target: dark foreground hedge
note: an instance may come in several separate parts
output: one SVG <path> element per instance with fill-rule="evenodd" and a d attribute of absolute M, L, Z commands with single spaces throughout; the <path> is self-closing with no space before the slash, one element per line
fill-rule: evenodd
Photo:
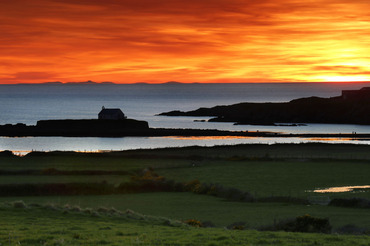
<path fill-rule="evenodd" d="M 267 226 L 260 228 L 260 230 L 265 231 L 280 231 L 297 232 L 320 233 L 331 233 L 332 228 L 327 218 L 319 218 L 308 215 L 303 215 L 305 216 L 301 216 L 294 218 L 296 219 L 290 219 L 282 221 L 279 222 L 273 225 Z"/>
<path fill-rule="evenodd" d="M 38 184 L 18 184 L 4 185 L 0 185 L 0 196 L 37 196 L 60 195 L 90 195 L 95 194 L 99 195 L 108 194 L 112 194 L 114 190 L 113 185 L 108 184 L 105 182 L 100 183 L 60 183 Z"/>
<path fill-rule="evenodd" d="M 369 199 L 359 198 L 348 198 L 350 199 L 342 198 L 335 198 L 334 200 L 333 198 L 329 204 L 331 206 L 347 207 L 358 208 L 370 208 L 370 201 Z"/>

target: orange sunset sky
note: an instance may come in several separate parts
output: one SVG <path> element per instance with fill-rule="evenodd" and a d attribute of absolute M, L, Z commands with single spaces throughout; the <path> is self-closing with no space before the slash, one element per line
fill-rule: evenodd
<path fill-rule="evenodd" d="M 151 82 L 156 83 L 169 81 L 194 82 L 272 82 L 329 81 L 370 81 L 370 0 L 185 0 L 12 0 L 0 1 L 0 83 L 28 83 L 54 81 L 112 81 L 118 83 Z"/>

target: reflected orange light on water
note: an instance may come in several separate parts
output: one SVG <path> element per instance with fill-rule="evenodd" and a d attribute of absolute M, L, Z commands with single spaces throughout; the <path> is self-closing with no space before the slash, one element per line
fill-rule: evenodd
<path fill-rule="evenodd" d="M 327 142 L 336 141 L 349 141 L 358 140 L 354 138 L 339 138 L 335 137 L 337 138 L 307 138 L 308 140 L 315 141 L 329 141 Z"/>
<path fill-rule="evenodd" d="M 19 156 L 24 156 L 33 151 L 22 150 L 18 150 L 16 151 L 12 151 L 13 154 Z"/>
<path fill-rule="evenodd" d="M 15 155 L 20 156 L 24 156 L 34 151 L 32 150 L 12 150 L 11 152 Z M 70 150 L 77 153 L 108 153 L 113 151 L 111 150 L 104 150 L 88 151 L 74 150 Z M 51 151 L 40 151 L 45 153 L 49 152 L 53 152 Z M 70 151 L 66 151 L 64 152 L 68 152 Z M 54 151 L 56 151 L 55 149 Z"/>
<path fill-rule="evenodd" d="M 253 137 L 235 136 L 173 136 L 169 137 L 165 137 L 168 138 L 179 140 L 225 140 L 242 139 L 255 139 L 258 137 Z"/>
<path fill-rule="evenodd" d="M 332 187 L 324 189 L 317 189 L 312 192 L 319 193 L 333 193 L 346 192 L 350 192 L 356 189 L 370 189 L 370 185 L 364 185 L 362 186 L 350 186 L 336 187 Z"/>

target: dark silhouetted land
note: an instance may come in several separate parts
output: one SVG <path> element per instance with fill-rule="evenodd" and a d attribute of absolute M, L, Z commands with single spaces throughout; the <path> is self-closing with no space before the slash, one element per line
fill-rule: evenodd
<path fill-rule="evenodd" d="M 273 125 L 277 123 L 319 123 L 342 124 L 361 124 L 370 125 L 370 88 L 366 87 L 359 90 L 348 91 L 343 91 L 341 96 L 329 98 L 312 97 L 296 99 L 289 102 L 279 103 L 242 103 L 225 106 L 217 106 L 210 108 L 201 108 L 192 111 L 184 112 L 178 110 L 159 114 L 166 116 L 200 116 L 215 117 L 208 121 L 217 122 L 234 122 L 237 124 Z"/>

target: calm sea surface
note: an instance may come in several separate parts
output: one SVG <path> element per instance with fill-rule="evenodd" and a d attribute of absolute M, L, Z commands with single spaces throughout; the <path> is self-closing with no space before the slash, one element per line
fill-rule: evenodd
<path fill-rule="evenodd" d="M 202 107 L 210 107 L 218 105 L 227 105 L 242 102 L 285 102 L 293 99 L 312 96 L 327 97 L 337 96 L 341 94 L 341 90 L 358 89 L 370 85 L 370 83 L 338 83 L 334 84 L 326 83 L 284 83 L 268 84 L 139 84 L 120 85 L 110 84 L 80 85 L 0 85 L 0 124 L 7 124 L 24 123 L 32 126 L 40 119 L 91 119 L 96 118 L 102 106 L 116 108 L 120 108 L 130 118 L 148 121 L 150 127 L 180 128 L 220 129 L 227 130 L 254 130 L 295 133 L 299 132 L 312 133 L 350 133 L 354 130 L 358 133 L 370 133 L 370 126 L 310 124 L 306 126 L 294 127 L 248 126 L 235 126 L 230 123 L 220 123 L 194 122 L 194 117 L 173 117 L 155 116 L 159 113 L 174 110 L 192 110 Z M 75 150 L 82 151 L 115 150 L 197 145 L 206 146 L 225 144 L 250 143 L 299 142 L 316 140 L 286 139 L 235 138 L 222 139 L 144 138 L 72 138 L 50 137 L 18 138 L 2 138 L 0 140 L 0 150 L 8 149 L 18 151 L 43 150 Z M 368 144 L 368 141 L 361 141 L 362 144 Z M 356 141 L 346 140 L 356 143 Z"/>

